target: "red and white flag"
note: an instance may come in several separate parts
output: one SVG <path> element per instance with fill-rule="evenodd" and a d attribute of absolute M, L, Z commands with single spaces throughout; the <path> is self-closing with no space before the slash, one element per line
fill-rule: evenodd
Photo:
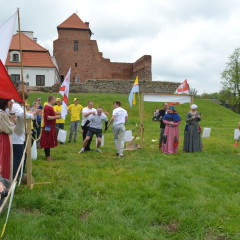
<path fill-rule="evenodd" d="M 2 62 L 4 66 L 7 58 L 7 57 L 9 49 L 11 42 L 14 29 L 17 17 L 17 11 L 16 11 L 13 16 L 12 16 L 6 21 L 1 25 L 0 26 L 0 59 Z"/>
<path fill-rule="evenodd" d="M 62 107 L 61 117 L 65 120 L 66 116 L 68 112 L 67 107 L 68 109 L 68 100 L 70 84 L 70 80 L 71 68 L 70 68 L 61 86 L 59 90 L 59 93 L 63 96 Z"/>
<path fill-rule="evenodd" d="M 189 85 L 187 81 L 188 80 L 184 80 L 176 90 L 174 94 L 189 94 Z M 177 105 L 181 103 L 178 102 L 170 102 L 169 105 Z"/>
<path fill-rule="evenodd" d="M 0 59 L 0 98 L 7 99 L 14 99 L 14 100 L 19 102 L 23 102 L 22 98 L 21 97 L 17 91 L 5 68 Z"/>
<path fill-rule="evenodd" d="M 175 94 L 189 94 L 189 85 L 187 81 L 188 80 L 184 80 L 181 84 L 176 90 Z"/>

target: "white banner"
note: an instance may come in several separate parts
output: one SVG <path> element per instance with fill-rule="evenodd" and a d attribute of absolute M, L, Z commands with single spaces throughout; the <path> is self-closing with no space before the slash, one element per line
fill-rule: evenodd
<path fill-rule="evenodd" d="M 160 95 L 154 94 L 150 95 L 146 94 L 145 96 L 144 94 L 144 101 L 147 102 L 177 102 L 181 104 L 186 103 L 191 103 L 191 96 L 187 95 Z"/>
<path fill-rule="evenodd" d="M 13 16 L 12 16 L 5 22 L 0 26 L 0 59 L 2 62 L 4 66 L 7 58 L 8 53 L 12 38 L 13 32 L 15 25 L 17 17 L 17 11 L 16 11 Z"/>

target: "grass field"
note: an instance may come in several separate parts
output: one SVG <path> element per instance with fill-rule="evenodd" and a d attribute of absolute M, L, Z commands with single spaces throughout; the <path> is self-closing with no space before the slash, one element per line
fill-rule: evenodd
<path fill-rule="evenodd" d="M 198 105 L 203 117 L 201 127 L 212 127 L 211 137 L 203 139 L 203 152 L 197 153 L 184 153 L 182 149 L 184 121 L 180 124 L 180 145 L 179 152 L 174 155 L 165 155 L 158 150 L 158 141 L 159 133 L 159 123 L 151 122 L 152 114 L 157 103 L 145 103 L 144 123 L 145 123 L 144 149 L 136 151 L 125 152 L 125 159 L 116 158 L 111 128 L 105 135 L 105 145 L 102 149 L 103 155 L 94 151 L 78 155 L 82 142 L 80 133 L 77 143 L 67 143 L 52 150 L 52 156 L 58 160 L 51 162 L 43 161 L 44 155 L 41 149 L 38 153 L 38 160 L 33 162 L 33 175 L 36 182 L 52 182 L 47 185 L 35 185 L 31 191 L 25 186 L 20 186 L 17 190 L 14 198 L 13 205 L 6 231 L 3 239 L 24 240 L 32 239 L 43 240 L 47 239 L 90 240 L 163 240 L 167 239 L 176 240 L 240 240 L 240 161 L 239 148 L 234 148 L 233 131 L 239 120 L 239 115 L 212 102 L 198 99 L 194 102 Z M 75 97 L 79 97 L 81 104 L 86 105 L 87 100 L 94 100 L 95 106 L 101 105 L 111 114 L 113 100 L 120 100 L 129 113 L 129 121 L 126 125 L 126 129 L 132 129 L 135 134 L 139 122 L 138 107 L 129 108 L 127 101 L 127 95 L 107 94 L 71 94 L 71 100 Z M 183 120 L 189 108 L 189 103 L 176 107 Z M 0 221 L 1 227 L 5 219 L 4 213 Z M 31 95 L 30 102 L 38 95 L 35 93 Z M 66 129 L 69 129 L 69 117 L 66 121 Z M 47 94 L 40 94 L 43 99 L 47 99 Z"/>

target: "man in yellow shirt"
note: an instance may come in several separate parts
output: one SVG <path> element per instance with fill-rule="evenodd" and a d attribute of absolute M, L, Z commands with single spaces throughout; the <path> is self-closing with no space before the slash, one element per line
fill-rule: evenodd
<path fill-rule="evenodd" d="M 57 115 L 61 115 L 62 109 L 62 102 L 60 98 L 57 98 L 56 100 L 56 104 L 58 104 L 53 107 L 53 108 L 56 114 Z M 56 126 L 55 124 L 56 129 L 56 133 L 58 136 L 59 129 L 64 129 L 64 126 L 65 120 L 62 118 L 58 119 L 56 119 Z M 63 144 L 61 141 L 60 144 Z"/>
<path fill-rule="evenodd" d="M 70 143 L 72 139 L 73 134 L 74 132 L 74 142 L 76 142 L 77 138 L 77 134 L 79 126 L 80 119 L 80 115 L 82 111 L 83 107 L 82 105 L 78 104 L 78 98 L 74 98 L 74 104 L 71 104 L 68 108 L 68 112 L 69 112 L 71 116 L 70 129 L 70 133 L 68 142 Z"/>

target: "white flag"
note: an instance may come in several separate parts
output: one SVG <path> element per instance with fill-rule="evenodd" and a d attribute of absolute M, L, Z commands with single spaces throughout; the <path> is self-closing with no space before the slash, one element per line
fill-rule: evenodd
<path fill-rule="evenodd" d="M 4 66 L 7 58 L 7 57 L 9 49 L 11 42 L 14 29 L 16 21 L 17 15 L 17 11 L 16 11 L 13 16 L 12 16 L 5 22 L 0 26 L 0 59 L 2 62 Z"/>
<path fill-rule="evenodd" d="M 66 116 L 68 112 L 67 107 L 68 109 L 68 99 L 70 83 L 70 78 L 71 68 L 70 68 L 61 86 L 59 90 L 59 93 L 63 96 L 62 107 L 61 117 L 65 120 Z"/>

